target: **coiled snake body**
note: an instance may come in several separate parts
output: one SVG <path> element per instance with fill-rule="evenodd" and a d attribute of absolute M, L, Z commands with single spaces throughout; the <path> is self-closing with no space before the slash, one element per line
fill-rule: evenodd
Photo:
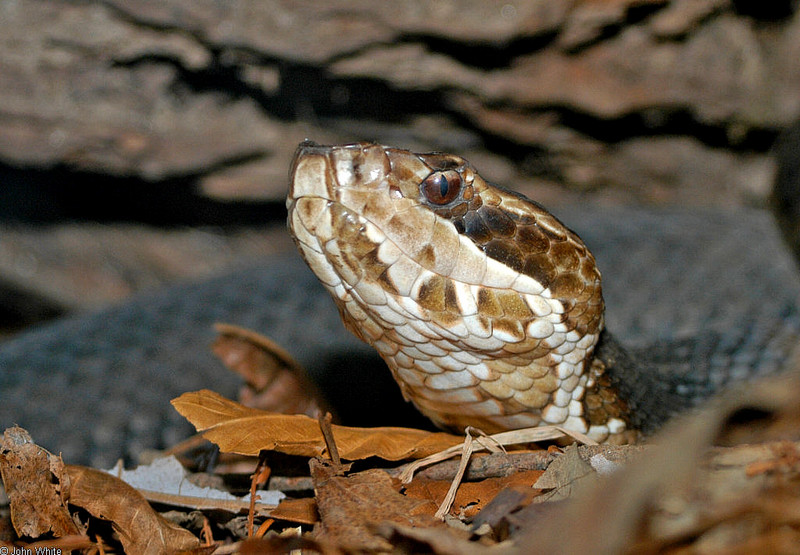
<path fill-rule="evenodd" d="M 633 434 L 627 406 L 604 376 L 606 364 L 594 353 L 603 329 L 603 302 L 600 276 L 594 258 L 580 238 L 539 205 L 523 197 L 489 185 L 466 160 L 445 153 L 422 154 L 366 143 L 327 148 L 308 142 L 299 146 L 293 163 L 288 200 L 289 227 L 305 260 L 335 299 L 346 328 L 376 348 L 389 367 L 407 399 L 441 428 L 459 429 L 470 424 L 489 432 L 555 423 L 602 441 L 630 440 Z"/>

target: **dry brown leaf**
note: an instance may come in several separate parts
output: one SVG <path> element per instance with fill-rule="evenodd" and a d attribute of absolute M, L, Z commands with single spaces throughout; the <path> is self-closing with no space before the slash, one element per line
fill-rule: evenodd
<path fill-rule="evenodd" d="M 535 484 L 536 489 L 550 490 L 541 496 L 538 501 L 555 501 L 571 497 L 577 488 L 589 486 L 597 478 L 597 474 L 590 464 L 584 461 L 579 455 L 577 445 L 573 444 L 567 447 L 564 453 L 553 461 Z"/>
<path fill-rule="evenodd" d="M 473 517 L 497 496 L 505 488 L 518 486 L 527 488 L 533 495 L 536 491 L 532 486 L 544 471 L 533 471 L 519 472 L 505 477 L 484 479 L 478 482 L 462 482 L 459 486 L 450 514 L 457 516 Z M 430 501 L 437 506 L 442 502 L 450 486 L 450 481 L 432 480 L 418 478 L 406 485 L 405 495 L 412 498 Z"/>
<path fill-rule="evenodd" d="M 438 555 L 485 555 L 489 553 L 496 555 L 507 554 L 511 551 L 500 546 L 491 551 L 486 546 L 474 541 L 468 541 L 468 535 L 459 530 L 449 526 L 443 526 L 435 528 L 422 528 L 387 522 L 377 528 L 376 532 L 388 540 L 393 545 L 411 545 L 415 548 L 414 552 L 425 553 L 434 553 Z M 529 552 L 540 553 L 530 546 L 521 553 Z"/>
<path fill-rule="evenodd" d="M 145 498 L 132 487 L 121 480 L 105 472 L 87 467 L 68 465 L 67 469 L 71 482 L 71 490 L 70 503 L 83 508 L 95 517 L 110 521 L 128 555 L 156 553 L 174 553 L 199 548 L 199 540 L 191 533 L 166 520 L 153 510 Z"/>
<path fill-rule="evenodd" d="M 411 499 L 399 493 L 400 483 L 392 479 L 384 470 L 372 469 L 347 476 L 337 476 L 335 470 L 315 458 L 309 462 L 315 486 L 316 498 L 321 522 L 315 527 L 314 536 L 347 550 L 362 551 L 388 551 L 393 548 L 387 541 L 374 533 L 373 528 L 386 521 L 409 526 L 433 526 L 441 523 L 426 516 L 417 514 L 418 510 L 426 501 Z"/>
<path fill-rule="evenodd" d="M 171 402 L 178 412 L 190 421 L 205 438 L 219 446 L 222 451 L 255 456 L 262 450 L 274 450 L 289 454 L 311 457 L 321 456 L 327 451 L 318 421 L 304 415 L 291 415 L 277 414 L 246 407 L 207 389 L 183 394 Z M 357 460 L 374 456 L 389 460 L 397 460 L 424 457 L 462 442 L 462 438 L 448 434 L 396 427 L 360 428 L 332 425 L 333 432 L 340 456 L 344 459 Z"/>
<path fill-rule="evenodd" d="M 298 498 L 296 499 L 288 498 L 283 500 L 279 503 L 278 507 L 270 511 L 270 517 L 279 520 L 285 520 L 291 522 L 302 524 L 315 524 L 319 519 L 319 514 L 317 509 L 316 502 L 313 498 Z"/>
<path fill-rule="evenodd" d="M 248 538 L 239 544 L 237 553 L 244 555 L 282 555 L 288 553 L 319 553 L 325 555 L 342 555 L 343 551 L 332 545 L 300 535 L 292 536 L 282 535 L 262 538 Z"/>
<path fill-rule="evenodd" d="M 66 505 L 70 487 L 68 475 L 61 457 L 53 455 L 34 443 L 27 431 L 19 427 L 12 427 L 5 430 L 0 450 L 0 474 L 9 499 L 12 523 L 19 536 L 37 538 L 44 534 L 51 534 L 57 537 L 78 535 L 79 532 L 68 511 Z"/>
<path fill-rule="evenodd" d="M 528 484 L 508 486 L 500 491 L 475 517 L 472 521 L 472 531 L 478 531 L 486 524 L 494 533 L 495 538 L 504 538 L 508 536 L 508 530 L 510 522 L 513 517 L 511 515 L 520 509 L 530 505 L 534 497 L 540 494 L 540 490 L 533 488 Z"/>
<path fill-rule="evenodd" d="M 220 334 L 212 346 L 212 351 L 228 368 L 242 376 L 247 384 L 240 390 L 240 401 L 246 406 L 283 414 L 305 414 L 316 419 L 330 409 L 301 365 L 286 351 L 270 339 L 253 331 L 227 324 L 217 323 L 214 329 Z"/>

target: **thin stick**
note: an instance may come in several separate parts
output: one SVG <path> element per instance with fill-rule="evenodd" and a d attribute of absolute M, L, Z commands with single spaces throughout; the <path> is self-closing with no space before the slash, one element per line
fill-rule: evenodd
<path fill-rule="evenodd" d="M 321 431 L 323 435 L 329 455 L 334 466 L 337 468 L 341 468 L 341 461 L 337 447 L 334 438 L 332 428 L 332 416 L 330 412 L 327 412 L 318 419 Z"/>
<path fill-rule="evenodd" d="M 472 447 L 473 439 L 470 433 L 470 426 L 465 431 L 465 440 L 462 446 L 462 452 L 459 466 L 455 476 L 452 481 L 449 489 L 445 497 L 435 515 L 436 518 L 443 520 L 445 516 L 449 511 L 455 499 L 456 494 L 470 459 L 473 449 Z"/>
<path fill-rule="evenodd" d="M 267 451 L 263 449 L 259 454 L 259 460 L 255 470 L 251 478 L 250 495 L 250 502 L 247 525 L 248 537 L 253 537 L 255 506 L 257 496 L 256 493 L 258 485 L 266 483 L 271 472 L 270 467 L 266 465 Z"/>

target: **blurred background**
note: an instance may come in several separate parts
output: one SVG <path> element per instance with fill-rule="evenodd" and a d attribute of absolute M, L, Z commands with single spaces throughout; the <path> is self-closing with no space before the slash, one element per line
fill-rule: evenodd
<path fill-rule="evenodd" d="M 5 338 L 34 322 L 119 301 L 137 291 L 227 271 L 273 252 L 293 248 L 284 229 L 284 202 L 290 158 L 296 145 L 306 137 L 324 144 L 370 140 L 421 151 L 444 150 L 466 157 L 488 179 L 517 190 L 557 211 L 562 204 L 692 206 L 728 208 L 767 206 L 776 168 L 772 155 L 776 138 L 800 115 L 800 15 L 797 1 L 701 0 L 444 0 L 364 1 L 148 0 L 67 1 L 0 0 L 0 326 Z"/>

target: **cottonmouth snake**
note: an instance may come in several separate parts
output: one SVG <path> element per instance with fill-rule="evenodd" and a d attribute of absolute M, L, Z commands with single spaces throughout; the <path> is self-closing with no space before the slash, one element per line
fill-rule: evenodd
<path fill-rule="evenodd" d="M 660 379 L 655 368 L 629 356 L 604 328 L 604 307 L 600 275 L 594 257 L 580 238 L 539 204 L 486 182 L 467 160 L 445 153 L 420 154 L 370 143 L 328 147 L 308 142 L 299 145 L 292 165 L 287 203 L 289 228 L 304 259 L 335 300 L 344 323 L 352 333 L 375 348 L 387 364 L 407 400 L 440 427 L 459 432 L 469 425 L 490 432 L 550 424 L 583 433 L 598 441 L 632 442 L 685 402 Z"/>
<path fill-rule="evenodd" d="M 466 160 L 442 153 L 421 154 L 367 143 L 327 148 L 309 142 L 299 146 L 292 167 L 288 200 L 289 227 L 306 262 L 333 296 L 348 330 L 378 350 L 407 398 L 437 425 L 459 431 L 470 425 L 490 432 L 555 423 L 602 441 L 628 431 L 628 409 L 609 384 L 601 388 L 606 367 L 594 353 L 603 328 L 604 308 L 600 276 L 594 258 L 581 239 L 538 204 L 487 184 Z"/>
<path fill-rule="evenodd" d="M 120 455 L 135 456 L 142 448 L 169 445 L 188 432 L 188 426 L 172 410 L 167 401 L 187 390 L 209 387 L 234 396 L 239 381 L 224 371 L 205 347 L 213 336 L 212 321 L 225 321 L 262 331 L 287 347 L 314 376 L 349 423 L 360 424 L 371 409 L 385 409 L 373 424 L 404 424 L 414 417 L 400 404 L 388 407 L 397 388 L 373 351 L 344 331 L 331 299 L 295 253 L 265 261 L 251 269 L 195 284 L 182 284 L 96 313 L 65 318 L 0 345 L 0 426 L 17 423 L 29 429 L 38 441 L 73 462 L 110 464 Z M 706 397 L 728 382 L 778 370 L 800 338 L 800 280 L 768 212 L 760 210 L 663 210 L 582 206 L 560 207 L 557 214 L 591 246 L 603 274 L 603 293 L 607 303 L 606 323 L 628 347 L 633 360 L 648 359 L 648 365 L 633 365 L 634 379 L 622 382 L 622 394 L 645 420 L 632 422 L 634 428 L 656 425 L 672 411 Z M 365 384 L 385 388 L 377 392 L 357 388 Z"/>

